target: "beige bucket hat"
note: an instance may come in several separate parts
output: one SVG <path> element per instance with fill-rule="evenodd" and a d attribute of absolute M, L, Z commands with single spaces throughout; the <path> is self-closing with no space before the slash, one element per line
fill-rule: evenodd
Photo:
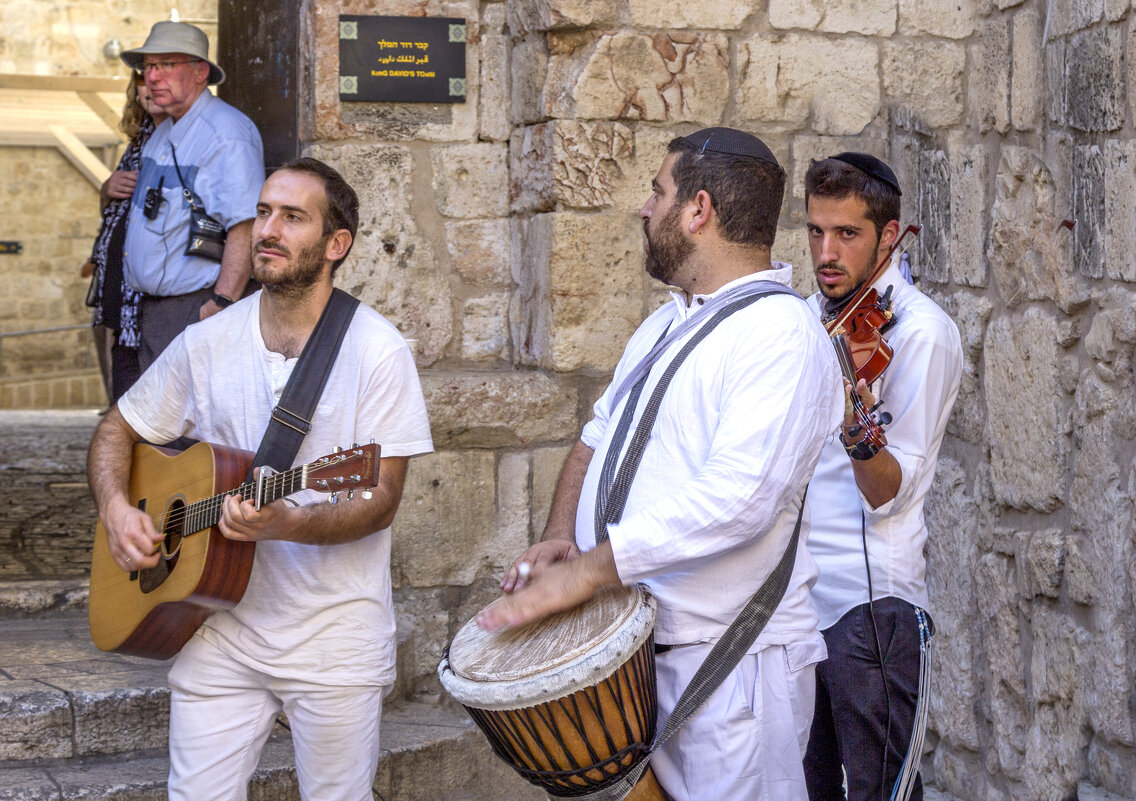
<path fill-rule="evenodd" d="M 225 73 L 219 66 L 208 59 L 208 37 L 202 30 L 193 25 L 184 22 L 162 21 L 154 24 L 144 44 L 138 48 L 122 52 L 120 57 L 131 69 L 140 71 L 144 55 L 175 53 L 185 54 L 200 59 L 210 66 L 208 84 L 221 84 L 225 79 Z"/>

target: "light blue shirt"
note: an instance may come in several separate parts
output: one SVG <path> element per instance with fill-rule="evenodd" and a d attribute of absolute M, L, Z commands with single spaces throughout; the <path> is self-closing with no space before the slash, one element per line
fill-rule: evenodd
<path fill-rule="evenodd" d="M 264 174 L 263 149 L 258 129 L 247 116 L 205 90 L 180 120 L 167 119 L 158 127 L 145 146 L 127 226 L 124 259 L 125 276 L 130 285 L 146 294 L 164 297 L 189 293 L 213 285 L 220 273 L 220 263 L 184 254 L 188 239 L 190 210 L 176 172 L 171 147 L 176 148 L 178 165 L 187 186 L 200 197 L 208 214 L 221 222 L 225 230 L 254 217 Z M 162 202 L 155 220 L 147 219 L 144 213 L 146 193 L 161 184 Z"/>

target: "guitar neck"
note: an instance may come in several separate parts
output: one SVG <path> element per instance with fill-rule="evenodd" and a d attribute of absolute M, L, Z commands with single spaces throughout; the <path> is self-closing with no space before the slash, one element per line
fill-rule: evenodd
<path fill-rule="evenodd" d="M 245 483 L 224 492 L 187 505 L 185 531 L 192 532 L 201 531 L 217 524 L 221 518 L 225 498 L 238 494 L 244 499 L 257 501 L 258 484 L 254 481 Z M 268 476 L 261 484 L 258 506 L 262 506 L 307 488 L 307 465 L 302 465 Z"/>

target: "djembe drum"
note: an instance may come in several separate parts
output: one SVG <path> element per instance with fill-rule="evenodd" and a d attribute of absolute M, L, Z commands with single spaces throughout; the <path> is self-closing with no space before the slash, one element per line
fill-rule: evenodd
<path fill-rule="evenodd" d="M 575 609 L 523 627 L 492 633 L 481 630 L 472 619 L 459 631 L 444 655 L 438 671 L 444 688 L 463 705 L 488 738 L 495 753 L 526 779 L 557 798 L 587 795 L 621 781 L 647 757 L 656 729 L 656 704 L 653 629 L 656 607 L 653 597 L 643 587 L 607 589 Z M 666 797 L 648 768 L 626 798 L 635 801 L 663 801 Z"/>

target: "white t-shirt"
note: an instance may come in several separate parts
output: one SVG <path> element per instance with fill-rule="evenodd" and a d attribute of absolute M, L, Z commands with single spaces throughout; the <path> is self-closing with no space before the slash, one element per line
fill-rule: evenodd
<path fill-rule="evenodd" d="M 821 572 L 812 594 L 822 630 L 830 627 L 852 608 L 869 601 L 865 549 L 870 567 L 873 599 L 898 597 L 924 609 L 928 607 L 924 552 L 927 535 L 922 506 L 934 477 L 939 449 L 961 380 L 962 354 L 959 332 L 953 321 L 930 299 L 905 282 L 894 262 L 873 285 L 882 294 L 890 285 L 896 322 L 883 336 L 894 352 L 891 362 L 872 390 L 894 420 L 884 429 L 888 450 L 901 468 L 901 482 L 897 497 L 873 510 L 856 485 L 849 457 L 836 436 L 826 443 L 810 488 L 808 499 L 812 524 L 809 546 Z M 818 293 L 809 300 L 819 317 L 823 302 Z"/>
<path fill-rule="evenodd" d="M 348 543 L 326 546 L 274 541 L 258 543 L 248 588 L 238 606 L 212 615 L 198 632 L 236 659 L 274 676 L 332 685 L 386 685 L 394 680 L 395 629 L 390 578 L 390 528 Z M 144 438 L 157 444 L 184 436 L 255 452 L 296 361 L 266 348 L 260 332 L 260 292 L 185 330 L 118 403 L 125 420 Z M 354 443 L 378 442 L 382 457 L 409 456 L 433 451 L 421 386 L 409 348 L 395 327 L 369 307 L 358 306 L 295 462 L 300 465 Z M 291 497 L 300 504 L 327 502 L 327 495 L 308 490 Z"/>
<path fill-rule="evenodd" d="M 663 399 L 620 523 L 607 526 L 619 575 L 624 583 L 643 581 L 659 599 L 656 641 L 677 644 L 718 639 L 782 557 L 797 521 L 801 497 L 825 439 L 838 423 L 844 406 L 839 371 L 829 339 L 805 303 L 793 296 L 772 294 L 730 315 L 695 348 L 676 373 Z M 580 440 L 595 450 L 584 481 L 576 519 L 576 542 L 583 551 L 595 546 L 593 516 L 602 465 L 628 398 L 611 407 L 613 392 L 669 326 L 699 312 L 707 296 L 695 296 L 691 308 L 680 295 L 650 316 L 630 339 L 609 387 L 594 405 L 594 417 L 584 428 Z M 788 592 L 758 640 L 758 646 L 820 640 L 807 589 L 817 571 L 805 545 L 808 528 L 807 512 Z M 652 368 L 639 401 L 631 434 L 659 378 L 693 332 L 673 343 Z M 752 274 L 723 286 L 713 296 L 750 281 L 772 280 L 789 285 L 792 267 L 777 262 L 774 269 Z"/>

